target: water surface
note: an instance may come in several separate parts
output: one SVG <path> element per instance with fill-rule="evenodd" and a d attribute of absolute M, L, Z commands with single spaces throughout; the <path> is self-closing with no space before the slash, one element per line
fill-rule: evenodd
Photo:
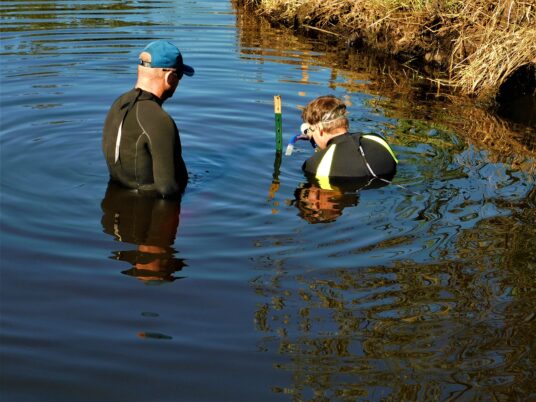
<path fill-rule="evenodd" d="M 335 48 L 319 40 L 300 38 L 239 12 L 228 1 L 2 1 L 1 56 L 1 182 L 0 360 L 2 401 L 121 401 L 428 400 L 527 400 L 534 398 L 535 264 L 535 179 L 525 167 L 532 162 L 522 153 L 502 157 L 469 137 L 476 120 L 459 112 L 460 106 L 436 97 L 418 82 L 406 93 L 395 63 Z M 165 108 L 177 121 L 191 180 L 181 203 L 140 198 L 110 185 L 100 146 L 102 124 L 110 103 L 134 84 L 138 52 L 156 37 L 176 42 L 197 75 L 185 79 Z M 291 157 L 275 158 L 273 95 L 282 95 L 284 141 L 297 132 L 301 105 L 328 92 L 348 100 L 352 130 L 385 134 L 401 162 L 394 185 L 324 190 L 306 181 L 299 168 L 313 150 L 301 143 Z M 534 128 L 507 128 L 523 149 L 534 145 Z M 487 132 L 492 139 L 497 126 L 489 125 Z"/>

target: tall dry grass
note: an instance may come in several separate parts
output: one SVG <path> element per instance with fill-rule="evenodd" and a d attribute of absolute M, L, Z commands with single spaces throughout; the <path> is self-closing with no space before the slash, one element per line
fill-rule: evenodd
<path fill-rule="evenodd" d="M 495 94 L 508 77 L 518 69 L 528 64 L 536 65 L 536 1 L 525 1 L 503 0 L 497 2 L 493 8 L 484 6 L 486 2 L 482 1 L 476 4 L 471 1 L 465 5 L 459 18 L 462 22 L 461 29 L 453 47 L 453 55 L 467 45 L 472 50 L 461 60 L 453 60 L 450 66 L 453 82 L 466 93 L 488 96 Z"/>
<path fill-rule="evenodd" d="M 391 54 L 417 58 L 442 67 L 447 76 L 439 82 L 455 87 L 465 94 L 487 99 L 496 95 L 501 85 L 518 69 L 529 64 L 536 65 L 536 0 L 318 0 L 242 0 L 274 21 L 300 28 L 315 29 L 338 36 L 344 40 L 365 45 Z"/>

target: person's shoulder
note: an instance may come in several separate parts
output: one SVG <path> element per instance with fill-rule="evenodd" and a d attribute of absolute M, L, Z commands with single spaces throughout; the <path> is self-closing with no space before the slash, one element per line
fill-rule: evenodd
<path fill-rule="evenodd" d="M 379 134 L 375 133 L 355 133 L 362 139 L 360 140 L 369 141 L 374 141 L 378 143 L 386 143 L 387 145 L 387 141 L 385 137 Z"/>
<path fill-rule="evenodd" d="M 374 133 L 354 132 L 350 133 L 349 134 L 349 138 L 351 138 L 354 140 L 361 140 L 366 139 L 364 140 L 370 139 L 373 137 L 372 139 L 378 138 L 383 140 L 385 141 L 384 137 L 378 134 Z"/>
<path fill-rule="evenodd" d="M 386 137 L 383 136 L 383 135 L 376 133 L 362 133 L 362 136 L 366 138 L 379 138 L 384 140 L 385 141 L 386 141 Z"/>
<path fill-rule="evenodd" d="M 314 154 L 304 161 L 302 168 L 304 171 L 315 172 L 319 164 L 326 152 L 329 147 L 323 150 L 319 149 L 315 150 Z"/>
<path fill-rule="evenodd" d="M 136 115 L 139 123 L 147 129 L 149 133 L 168 133 L 172 134 L 176 132 L 176 126 L 174 121 L 170 115 L 162 108 L 158 102 L 150 99 L 143 99 L 137 102 L 136 111 Z"/>
<path fill-rule="evenodd" d="M 399 163 L 391 147 L 383 136 L 373 133 L 361 134 L 361 142 L 364 147 L 366 152 L 373 152 L 387 156 L 390 155 L 395 162 L 395 163 Z"/>
<path fill-rule="evenodd" d="M 353 139 L 364 146 L 370 146 L 374 147 L 379 146 L 383 148 L 390 149 L 390 147 L 386 139 L 382 136 L 378 134 L 374 133 L 355 133 L 351 135 Z"/>
<path fill-rule="evenodd" d="M 127 91 L 120 95 L 115 99 L 114 103 L 123 103 L 130 102 L 136 95 L 136 91 L 134 88 Z"/>
<path fill-rule="evenodd" d="M 139 110 L 142 117 L 147 118 L 153 120 L 164 120 L 167 122 L 172 120 L 171 116 L 162 108 L 160 104 L 153 99 L 141 99 L 137 102 L 138 104 Z"/>

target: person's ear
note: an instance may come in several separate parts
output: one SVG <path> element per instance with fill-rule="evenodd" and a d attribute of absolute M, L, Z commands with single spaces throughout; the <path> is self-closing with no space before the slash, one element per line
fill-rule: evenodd
<path fill-rule="evenodd" d="M 152 59 L 151 54 L 147 52 L 142 52 L 141 54 L 140 52 L 139 59 L 140 61 L 145 62 L 150 64 Z"/>
<path fill-rule="evenodd" d="M 174 85 L 173 84 L 174 77 L 173 76 L 174 73 L 171 71 L 166 71 L 165 74 L 166 83 L 170 86 Z"/>

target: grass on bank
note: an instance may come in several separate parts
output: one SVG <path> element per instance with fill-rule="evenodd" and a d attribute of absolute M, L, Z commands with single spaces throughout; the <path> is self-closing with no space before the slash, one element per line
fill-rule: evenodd
<path fill-rule="evenodd" d="M 242 0 L 246 4 L 260 11 L 274 21 L 299 28 L 310 26 L 338 35 L 341 39 L 373 48 L 395 55 L 415 58 L 441 66 L 449 77 L 443 83 L 456 87 L 464 93 L 484 99 L 495 97 L 500 87 L 516 70 L 529 67 L 528 74 L 535 74 L 536 60 L 536 0 L 351 0 Z"/>

